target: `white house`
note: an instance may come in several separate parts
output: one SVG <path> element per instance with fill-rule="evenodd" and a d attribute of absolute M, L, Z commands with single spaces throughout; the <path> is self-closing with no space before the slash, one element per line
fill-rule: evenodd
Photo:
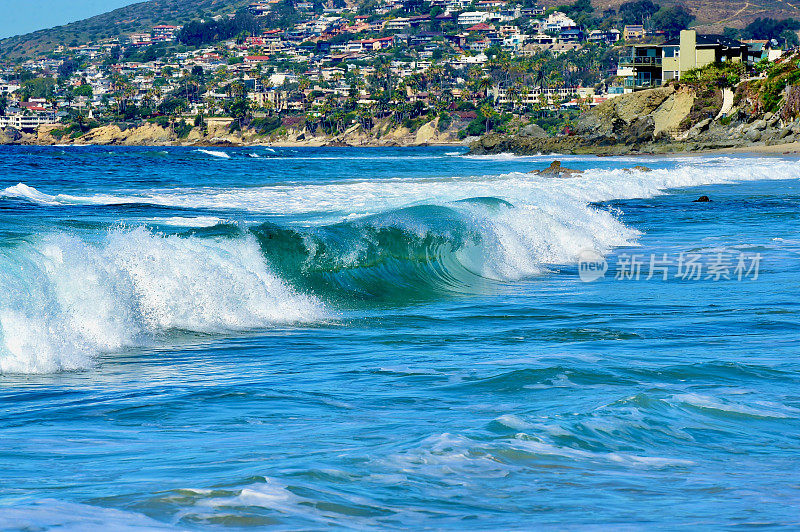
<path fill-rule="evenodd" d="M 544 22 L 543 27 L 544 31 L 553 31 L 560 32 L 565 28 L 576 27 L 576 22 L 563 13 L 558 11 L 550 14 Z"/>
<path fill-rule="evenodd" d="M 466 12 L 462 13 L 458 16 L 457 22 L 459 25 L 470 26 L 482 23 L 487 21 L 491 15 L 489 13 L 477 11 L 470 12 Z"/>

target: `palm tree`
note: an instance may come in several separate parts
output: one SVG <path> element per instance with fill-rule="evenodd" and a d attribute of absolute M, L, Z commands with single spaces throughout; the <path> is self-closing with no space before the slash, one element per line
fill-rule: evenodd
<path fill-rule="evenodd" d="M 519 102 L 520 88 L 515 84 L 508 88 L 506 92 L 508 97 L 512 102 L 512 110 L 516 110 L 517 106 Z"/>
<path fill-rule="evenodd" d="M 72 103 L 74 102 L 75 96 L 72 90 L 68 89 L 65 94 L 65 98 L 67 102 L 68 110 L 72 110 Z"/>
<path fill-rule="evenodd" d="M 496 113 L 493 107 L 488 104 L 484 104 L 480 109 L 481 113 L 485 116 L 486 122 L 485 132 L 488 133 L 490 129 L 491 122 L 496 118 Z"/>
<path fill-rule="evenodd" d="M 492 79 L 488 77 L 484 77 L 478 80 L 477 87 L 483 92 L 484 98 L 488 98 L 488 91 L 492 86 Z"/>

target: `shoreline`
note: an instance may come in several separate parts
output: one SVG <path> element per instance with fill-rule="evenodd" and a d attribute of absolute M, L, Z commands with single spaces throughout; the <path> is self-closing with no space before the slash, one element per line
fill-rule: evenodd
<path fill-rule="evenodd" d="M 459 148 L 469 149 L 468 142 L 434 142 L 419 144 L 387 143 L 373 143 L 353 144 L 337 142 L 294 142 L 288 141 L 266 142 L 248 142 L 240 143 L 224 141 L 216 142 L 202 141 L 193 143 L 167 142 L 122 143 L 80 142 L 63 142 L 55 143 L 33 142 L 22 142 L 0 143 L 7 146 L 72 147 L 102 146 L 107 147 L 154 147 L 217 148 L 324 148 L 364 148 L 368 149 L 389 148 L 418 148 L 422 147 Z M 532 156 L 551 156 L 555 158 L 567 156 L 593 156 L 599 158 L 628 157 L 689 157 L 713 154 L 726 155 L 761 155 L 765 156 L 800 155 L 800 141 L 777 145 L 758 145 L 731 147 L 705 148 L 690 150 L 641 151 L 622 153 L 611 153 L 589 149 L 576 153 L 516 153 L 512 151 L 502 151 L 491 153 L 475 153 L 467 150 L 464 154 L 477 155 L 489 155 L 507 154 L 521 157 Z"/>
<path fill-rule="evenodd" d="M 88 135 L 72 139 L 61 139 L 51 136 L 50 129 L 41 129 L 33 134 L 13 131 L 11 136 L 4 130 L 0 130 L 0 145 L 37 146 L 181 147 L 198 148 L 320 148 L 403 148 L 422 147 L 463 148 L 473 155 L 511 154 L 521 156 L 558 156 L 578 155 L 606 157 L 687 157 L 713 154 L 726 155 L 800 155 L 800 140 L 767 144 L 760 142 L 746 142 L 736 145 L 721 146 L 717 143 L 655 143 L 637 146 L 598 144 L 564 145 L 570 138 L 550 138 L 545 146 L 528 144 L 524 137 L 494 135 L 486 137 L 468 137 L 462 140 L 435 137 L 424 140 L 411 135 L 395 135 L 380 137 L 361 135 L 348 138 L 336 137 L 288 138 L 271 140 L 244 136 L 195 136 L 185 139 L 175 139 L 168 130 L 134 129 L 123 132 L 118 129 L 109 135 Z"/>

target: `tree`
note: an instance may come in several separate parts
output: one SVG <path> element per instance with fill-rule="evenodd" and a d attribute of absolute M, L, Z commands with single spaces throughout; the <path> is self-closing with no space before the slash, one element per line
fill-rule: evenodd
<path fill-rule="evenodd" d="M 225 111 L 233 118 L 237 119 L 241 128 L 242 121 L 249 116 L 251 109 L 250 100 L 246 97 L 237 97 L 231 100 L 227 100 L 224 104 Z"/>
<path fill-rule="evenodd" d="M 75 98 L 74 92 L 67 90 L 65 94 L 65 101 L 66 99 L 68 109 L 71 109 L 73 103 Z"/>
<path fill-rule="evenodd" d="M 233 18 L 224 17 L 219 20 L 211 19 L 207 21 L 192 21 L 186 24 L 177 36 L 177 41 L 190 46 L 196 46 L 247 34 L 254 35 L 260 32 L 262 28 L 262 22 L 244 10 L 240 10 Z M 284 1 L 281 5 L 288 2 Z M 273 11 L 280 8 L 276 7 Z"/>
<path fill-rule="evenodd" d="M 487 104 L 480 107 L 480 115 L 482 115 L 485 120 L 485 131 L 487 134 L 490 130 L 492 123 L 496 121 L 497 117 L 497 114 L 493 107 Z"/>
<path fill-rule="evenodd" d="M 790 18 L 782 20 L 778 20 L 770 18 L 758 18 L 747 26 L 741 32 L 744 38 L 751 39 L 762 39 L 766 40 L 775 39 L 782 43 L 785 36 L 784 33 L 788 31 L 792 33 L 800 29 L 800 21 Z"/>
<path fill-rule="evenodd" d="M 783 43 L 786 48 L 799 46 L 800 44 L 800 39 L 795 31 L 789 30 L 791 29 L 786 29 L 779 35 L 778 42 Z"/>
<path fill-rule="evenodd" d="M 725 27 L 723 31 L 723 37 L 730 39 L 734 39 L 735 40 L 740 38 L 740 32 L 738 29 L 730 27 Z"/>
<path fill-rule="evenodd" d="M 659 11 L 659 6 L 651 0 L 634 0 L 622 4 L 619 9 L 620 20 L 623 25 L 642 24 Z"/>
<path fill-rule="evenodd" d="M 58 71 L 59 76 L 68 79 L 79 68 L 79 64 L 73 57 L 69 57 L 63 61 L 63 63 L 59 66 Z"/>
<path fill-rule="evenodd" d="M 53 99 L 56 84 L 56 80 L 48 77 L 43 77 L 41 78 L 37 78 L 29 79 L 23 82 L 20 91 L 23 100 L 27 100 L 33 98 Z"/>
<path fill-rule="evenodd" d="M 74 96 L 81 96 L 89 98 L 93 97 L 93 90 L 91 85 L 87 84 L 83 84 L 73 89 Z"/>
<path fill-rule="evenodd" d="M 664 31 L 669 37 L 673 38 L 680 34 L 680 31 L 687 29 L 695 17 L 683 6 L 675 6 L 668 8 L 663 8 L 654 15 L 651 20 L 653 27 Z"/>
<path fill-rule="evenodd" d="M 477 85 L 478 89 L 483 92 L 484 98 L 487 98 L 489 89 L 492 87 L 492 81 L 489 77 L 484 77 L 478 80 Z"/>
<path fill-rule="evenodd" d="M 203 68 L 199 65 L 194 65 L 191 71 L 191 75 L 196 78 L 200 81 L 204 81 L 205 76 L 205 72 Z"/>
<path fill-rule="evenodd" d="M 577 0 L 573 5 L 561 5 L 558 9 L 574 20 L 579 24 L 586 25 L 592 22 L 592 16 L 594 12 L 594 8 L 591 4 L 590 0 Z"/>

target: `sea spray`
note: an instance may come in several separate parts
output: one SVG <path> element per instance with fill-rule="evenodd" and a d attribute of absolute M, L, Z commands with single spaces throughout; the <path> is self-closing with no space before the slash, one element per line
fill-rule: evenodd
<path fill-rule="evenodd" d="M 86 368 L 97 354 L 150 343 L 173 330 L 209 333 L 219 333 L 318 320 L 325 316 L 321 305 L 313 298 L 296 292 L 271 273 L 253 238 L 235 240 L 164 237 L 138 227 L 132 230 L 114 229 L 96 244 L 69 234 L 51 234 L 3 251 L 0 260 L 0 371 L 30 373 Z"/>

